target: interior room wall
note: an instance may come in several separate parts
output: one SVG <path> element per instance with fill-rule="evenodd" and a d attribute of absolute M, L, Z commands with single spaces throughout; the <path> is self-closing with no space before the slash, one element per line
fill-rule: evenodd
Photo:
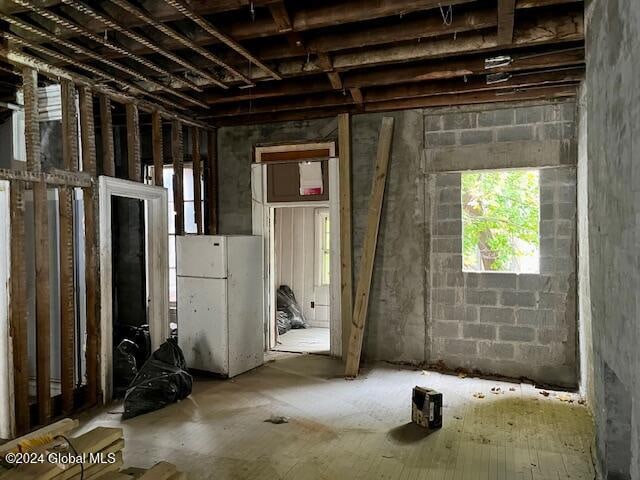
<path fill-rule="evenodd" d="M 287 208 L 276 208 L 274 238 L 276 273 L 276 286 L 287 285 L 292 289 L 299 303 L 308 322 L 315 327 L 330 327 L 328 322 L 319 322 L 315 320 L 314 310 L 310 305 L 314 301 L 315 275 L 315 207 L 285 207 Z"/>
<path fill-rule="evenodd" d="M 593 356 L 598 464 L 604 479 L 640 479 L 640 334 L 639 304 L 640 278 L 640 186 L 640 75 L 638 53 L 640 49 L 640 11 L 636 0 L 593 0 L 587 4 L 586 15 L 588 158 L 588 219 L 591 314 L 593 334 Z"/>
<path fill-rule="evenodd" d="M 513 375 L 528 374 L 541 381 L 572 386 L 577 385 L 576 354 L 575 252 L 576 246 L 575 164 L 577 155 L 575 117 L 576 105 L 574 100 L 510 105 L 501 104 L 453 109 L 437 109 L 354 115 L 352 121 L 352 216 L 354 289 L 360 259 L 381 120 L 383 116 L 394 116 L 395 122 L 391 158 L 376 254 L 363 354 L 366 361 L 381 360 L 419 364 L 433 363 L 445 358 L 437 348 L 442 337 L 433 328 L 435 320 L 432 305 L 434 274 L 431 269 L 434 200 L 438 192 L 429 188 L 430 168 L 441 168 L 452 162 L 473 162 L 474 168 L 499 168 L 533 166 L 557 167 L 549 172 L 546 213 L 551 215 L 542 226 L 550 253 L 542 260 L 549 269 L 562 269 L 562 277 L 551 275 L 553 287 L 546 286 L 545 279 L 530 279 L 525 296 L 534 302 L 525 308 L 534 311 L 530 320 L 538 325 L 526 325 L 519 333 L 535 337 L 527 348 L 515 339 L 507 341 L 514 355 L 536 355 L 536 366 L 528 371 L 506 368 L 506 363 L 482 354 L 478 343 L 489 339 L 472 339 L 474 354 L 466 357 L 489 373 Z M 301 122 L 286 122 L 269 125 L 219 128 L 218 140 L 220 228 L 224 234 L 251 233 L 250 167 L 253 145 L 261 143 L 283 143 L 337 137 L 331 129 L 333 118 Z M 516 280 L 502 288 L 516 294 L 520 291 Z M 552 368 L 546 373 L 545 353 L 553 354 Z M 464 343 L 464 327 L 458 327 L 455 339 Z M 463 305 L 455 295 L 447 307 Z M 493 343 L 500 343 L 498 325 Z M 449 350 L 446 359 L 452 360 L 454 353 Z M 551 324 L 543 325 L 548 313 Z M 547 311 L 538 317 L 537 308 Z M 460 321 L 459 317 L 451 316 L 447 320 Z M 509 305 L 513 314 L 519 306 Z"/>

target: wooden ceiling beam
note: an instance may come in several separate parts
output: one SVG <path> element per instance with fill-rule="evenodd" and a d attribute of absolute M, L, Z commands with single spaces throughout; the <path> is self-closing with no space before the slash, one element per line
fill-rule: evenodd
<path fill-rule="evenodd" d="M 290 48 L 297 52 L 304 53 L 305 51 L 305 43 L 303 40 L 301 35 L 293 29 L 293 24 L 288 10 L 283 0 L 278 0 L 268 5 L 270 13 L 279 32 L 285 34 L 290 45 Z M 259 55 L 261 59 L 266 60 L 263 56 Z"/>
<path fill-rule="evenodd" d="M 276 113 L 268 113 L 219 118 L 212 122 L 219 126 L 248 125 L 334 117 L 341 113 L 360 113 L 389 111 L 418 108 L 432 108 L 491 103 L 538 100 L 543 99 L 547 100 L 557 98 L 575 97 L 577 93 L 577 85 L 562 85 L 531 88 L 524 90 L 494 90 L 430 97 L 426 97 L 365 104 L 359 112 L 355 105 L 347 105 L 335 107 L 288 111 Z"/>
<path fill-rule="evenodd" d="M 585 61 L 584 50 L 581 46 L 567 50 L 541 50 L 533 52 L 512 55 L 512 62 L 505 66 L 488 70 L 485 67 L 485 55 L 459 58 L 451 60 L 438 60 L 415 65 L 383 67 L 375 70 L 349 72 L 343 76 L 343 87 L 347 90 L 395 84 L 447 79 L 481 74 L 485 73 L 514 72 L 583 65 Z M 254 88 L 239 90 L 232 95 L 211 91 L 204 94 L 204 101 L 211 106 L 246 101 L 327 92 L 333 88 L 322 76 L 314 76 L 309 78 L 289 79 L 278 82 L 268 82 L 258 83 Z"/>
<path fill-rule="evenodd" d="M 168 4 L 174 8 L 185 17 L 195 23 L 207 33 L 232 49 L 255 65 L 259 67 L 276 80 L 281 80 L 281 76 L 252 54 L 231 37 L 222 32 L 181 0 L 163 0 Z"/>
<path fill-rule="evenodd" d="M 515 17 L 516 0 L 498 0 L 497 12 L 498 28 L 498 45 L 507 45 L 512 43 L 514 31 Z"/>
<path fill-rule="evenodd" d="M 208 118 L 264 113 L 272 113 L 289 110 L 297 110 L 332 107 L 350 104 L 386 102 L 408 98 L 448 95 L 489 90 L 503 90 L 518 89 L 555 84 L 577 83 L 584 77 L 584 67 L 570 69 L 547 72 L 548 71 L 520 74 L 500 83 L 488 84 L 485 78 L 481 76 L 471 79 L 463 79 L 405 84 L 368 90 L 360 94 L 363 101 L 359 102 L 351 97 L 337 92 L 280 99 L 276 101 L 252 102 L 218 107 Z"/>
<path fill-rule="evenodd" d="M 224 68 L 238 78 L 248 84 L 252 84 L 251 80 L 249 79 L 235 68 L 224 62 L 215 55 L 194 43 L 186 37 L 174 29 L 169 27 L 163 23 L 156 21 L 146 13 L 126 0 L 111 0 L 111 2 L 127 12 L 135 16 L 143 21 L 184 46 L 191 49 L 213 63 Z"/>
<path fill-rule="evenodd" d="M 206 104 L 175 89 L 158 82 L 123 64 L 110 60 L 106 59 L 87 48 L 67 40 L 60 39 L 50 32 L 18 19 L 15 17 L 6 15 L 0 13 L 0 19 L 21 29 L 48 39 L 56 44 L 72 50 L 77 53 L 83 54 L 122 72 L 156 87 L 188 102 L 203 108 L 207 108 Z M 13 41 L 16 41 L 16 35 L 11 35 Z M 84 65 L 78 64 L 77 66 L 84 68 Z M 104 73 L 102 76 L 109 75 Z M 77 62 L 72 63 L 77 64 Z"/>
<path fill-rule="evenodd" d="M 125 57 L 133 60 L 163 76 L 171 78 L 175 82 L 198 91 L 202 91 L 202 88 L 186 78 L 176 76 L 172 73 L 156 64 L 115 43 L 100 35 L 94 33 L 81 26 L 46 9 L 38 7 L 33 1 L 21 0 L 11 0 L 14 2 L 28 9 L 35 14 L 54 22 L 57 25 L 67 30 L 92 40 Z"/>
<path fill-rule="evenodd" d="M 227 87 L 211 74 L 186 61 L 181 56 L 176 55 L 140 34 L 131 29 L 124 26 L 109 16 L 101 13 L 82 2 L 74 0 L 63 0 L 63 3 L 73 8 L 77 11 L 93 20 L 99 22 L 102 28 L 106 27 L 119 33 L 139 44 L 131 50 L 138 54 L 155 52 L 173 61 L 184 68 L 189 72 L 192 72 L 199 76 L 220 87 L 226 89 Z M 110 58 L 119 58 L 119 56 L 111 56 Z M 80 61 L 87 60 L 81 58 Z M 141 49 L 145 49 L 144 53 Z"/>

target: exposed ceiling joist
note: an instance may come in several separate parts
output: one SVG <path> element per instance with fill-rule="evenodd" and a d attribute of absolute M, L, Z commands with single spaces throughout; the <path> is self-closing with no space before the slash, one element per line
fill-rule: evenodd
<path fill-rule="evenodd" d="M 265 64 L 237 42 L 229 36 L 225 34 L 215 27 L 203 17 L 194 11 L 181 0 L 163 0 L 186 17 L 195 23 L 210 35 L 231 48 L 267 73 L 276 80 L 281 80 L 281 76 Z"/>
<path fill-rule="evenodd" d="M 146 13 L 126 0 L 111 0 L 111 2 L 127 12 L 135 16 L 151 26 L 155 28 L 165 35 L 175 40 L 184 46 L 191 49 L 216 65 L 220 66 L 227 70 L 236 77 L 248 84 L 252 84 L 251 80 L 241 73 L 235 68 L 229 65 L 207 50 L 195 44 L 186 37 L 174 29 L 162 23 L 155 20 Z"/>
<path fill-rule="evenodd" d="M 101 24 L 112 30 L 116 31 L 138 43 L 140 46 L 132 51 L 140 51 L 140 47 L 146 48 L 148 52 L 153 52 L 158 53 L 180 65 L 189 71 L 194 73 L 199 76 L 220 87 L 227 89 L 226 85 L 222 83 L 210 73 L 203 70 L 191 63 L 186 61 L 179 56 L 160 46 L 156 43 L 128 28 L 121 25 L 109 16 L 101 13 L 82 2 L 77 0 L 63 0 L 64 4 L 74 8 L 79 12 L 97 21 Z"/>
<path fill-rule="evenodd" d="M 516 0 L 498 0 L 498 45 L 509 45 L 513 40 L 515 17 Z"/>

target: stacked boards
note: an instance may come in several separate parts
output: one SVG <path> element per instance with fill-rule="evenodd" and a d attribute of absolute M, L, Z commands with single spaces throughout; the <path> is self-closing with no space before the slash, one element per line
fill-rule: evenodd
<path fill-rule="evenodd" d="M 122 428 L 97 427 L 83 434 L 73 437 L 69 436 L 69 431 L 78 426 L 78 421 L 66 419 L 0 446 L 0 454 L 4 468 L 0 473 L 0 480 L 134 480 L 180 480 L 187 479 L 186 474 L 178 471 L 175 465 L 163 461 L 149 469 L 129 468 L 123 470 L 123 453 L 125 444 Z"/>

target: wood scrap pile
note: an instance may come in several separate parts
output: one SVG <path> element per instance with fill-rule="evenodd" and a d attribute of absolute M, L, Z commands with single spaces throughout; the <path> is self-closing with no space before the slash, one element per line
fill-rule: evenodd
<path fill-rule="evenodd" d="M 180 480 L 187 479 L 186 474 L 178 471 L 175 465 L 165 462 L 160 462 L 150 469 L 130 468 L 123 469 L 123 451 L 125 445 L 122 428 L 104 427 L 97 427 L 83 434 L 72 437 L 69 432 L 78 426 L 78 420 L 65 419 L 0 446 L 0 457 L 2 465 L 0 469 L 0 480 L 135 480 Z"/>

